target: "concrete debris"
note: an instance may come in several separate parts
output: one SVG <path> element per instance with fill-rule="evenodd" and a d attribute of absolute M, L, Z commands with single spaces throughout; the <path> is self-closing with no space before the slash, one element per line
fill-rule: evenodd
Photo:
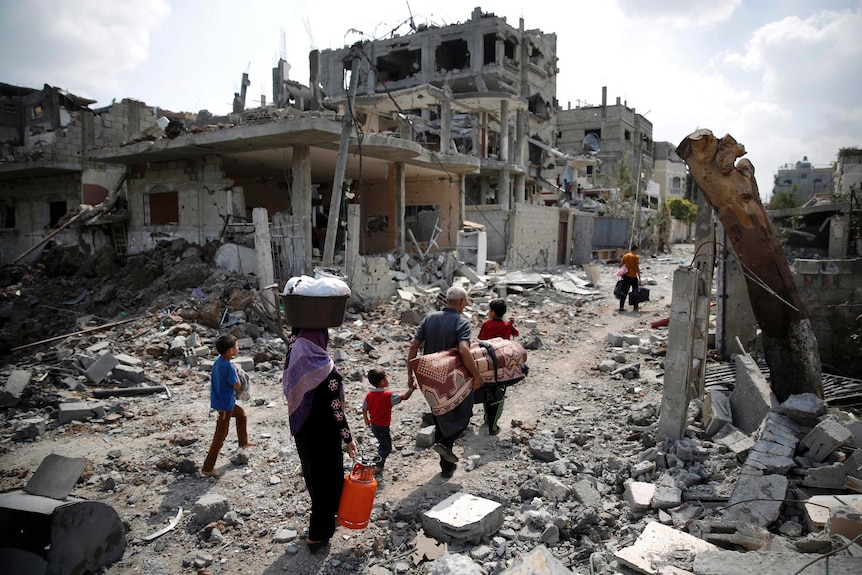
<path fill-rule="evenodd" d="M 422 514 L 422 524 L 425 532 L 436 539 L 450 543 L 455 542 L 462 543 L 471 542 L 476 543 L 498 531 L 503 524 L 503 508 L 499 503 L 465 493 L 456 493 Z"/>

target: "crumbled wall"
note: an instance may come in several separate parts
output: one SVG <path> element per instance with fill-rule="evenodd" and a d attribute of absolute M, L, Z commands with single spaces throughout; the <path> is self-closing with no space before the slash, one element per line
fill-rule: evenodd
<path fill-rule="evenodd" d="M 862 378 L 862 321 L 855 319 L 862 315 L 862 260 L 808 260 L 796 259 L 792 269 L 792 275 L 799 294 L 811 320 L 821 354 L 821 362 L 835 366 L 843 376 Z"/>
<path fill-rule="evenodd" d="M 511 242 L 508 251 L 506 268 L 517 269 L 533 268 L 544 269 L 556 265 L 558 242 L 560 209 L 553 207 L 537 206 L 522 204 L 515 204 L 514 217 L 510 220 L 512 228 Z"/>
<path fill-rule="evenodd" d="M 129 222 L 129 253 L 138 253 L 152 249 L 159 240 L 183 238 L 190 242 L 203 245 L 209 240 L 220 237 L 228 213 L 245 213 L 245 204 L 241 188 L 236 187 L 233 180 L 226 177 L 221 168 L 221 158 L 216 156 L 207 156 L 190 169 L 188 162 L 171 162 L 154 164 L 141 175 L 130 180 L 128 198 L 131 218 Z M 145 202 L 147 193 L 178 192 L 179 223 L 164 225 L 148 225 L 145 218 Z M 232 201 L 232 208 L 227 204 Z"/>
<path fill-rule="evenodd" d="M 465 220 L 477 223 L 485 226 L 487 242 L 486 260 L 501 263 L 506 259 L 506 247 L 509 221 L 511 213 L 498 205 L 474 205 L 465 207 Z"/>
<path fill-rule="evenodd" d="M 157 117 L 153 108 L 147 106 L 144 102 L 124 98 L 121 102 L 112 104 L 94 117 L 94 136 L 98 146 L 115 145 L 130 141 L 132 136 L 156 123 Z"/>

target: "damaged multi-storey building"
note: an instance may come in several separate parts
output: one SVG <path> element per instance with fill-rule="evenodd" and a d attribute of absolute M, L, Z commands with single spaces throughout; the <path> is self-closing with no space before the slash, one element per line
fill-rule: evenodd
<path fill-rule="evenodd" d="M 8 142 L 0 172 L 4 220 L 3 258 L 7 261 L 38 253 L 46 233 L 80 205 L 106 204 L 57 233 L 55 237 L 94 250 L 110 248 L 120 255 L 148 250 L 158 241 L 176 238 L 202 243 L 248 229 L 255 209 L 261 207 L 283 245 L 275 249 L 287 263 L 282 273 L 310 273 L 316 250 L 325 255 L 327 239 L 358 286 L 367 285 L 371 295 L 388 295 L 395 287 L 372 271 L 365 281 L 358 276 L 372 268 L 365 257 L 397 250 L 458 249 L 463 258 L 477 264 L 482 259 L 523 267 L 589 262 L 594 214 L 546 206 L 541 192 L 551 190 L 559 199 L 558 175 L 591 160 L 556 150 L 556 35 L 518 27 L 477 8 L 469 21 L 441 28 L 422 27 L 405 36 L 310 54 L 310 88 L 287 79 L 288 66 L 283 60 L 273 71 L 273 104 L 244 111 L 243 94 L 237 94 L 236 112 L 218 121 L 206 113 L 179 115 L 129 99 L 95 111 L 88 101 L 47 86 L 41 91 L 4 86 L 3 141 Z M 354 96 L 344 87 L 351 68 L 355 74 Z"/>

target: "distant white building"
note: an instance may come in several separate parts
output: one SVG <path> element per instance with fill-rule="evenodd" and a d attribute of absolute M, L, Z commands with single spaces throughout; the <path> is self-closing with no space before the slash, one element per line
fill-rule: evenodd
<path fill-rule="evenodd" d="M 659 188 L 660 202 L 663 202 L 672 197 L 684 197 L 687 174 L 687 167 L 684 161 L 677 155 L 675 146 L 669 142 L 664 141 L 655 143 L 653 177 Z"/>
<path fill-rule="evenodd" d="M 833 166 L 814 166 L 805 155 L 802 161 L 797 161 L 795 165 L 787 164 L 779 168 L 774 180 L 773 195 L 781 192 L 794 191 L 795 196 L 799 201 L 804 202 L 812 198 L 815 194 L 832 193 L 834 189 L 833 180 Z"/>

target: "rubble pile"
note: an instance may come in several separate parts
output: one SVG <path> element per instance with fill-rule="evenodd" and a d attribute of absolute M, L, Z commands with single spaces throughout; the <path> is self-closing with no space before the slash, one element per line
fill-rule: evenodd
<path fill-rule="evenodd" d="M 255 279 L 214 269 L 206 263 L 214 248 L 166 242 L 151 253 L 100 277 L 92 264 L 59 250 L 36 268 L 24 268 L 2 289 L 10 316 L 46 327 L 57 321 L 48 335 L 68 335 L 92 323 L 76 321 L 89 315 L 113 326 L 71 335 L 11 356 L 0 368 L 0 491 L 20 486 L 48 452 L 87 458 L 91 463 L 73 494 L 110 503 L 123 520 L 129 542 L 124 557 L 106 573 L 225 572 L 244 565 L 250 572 L 341 573 L 660 573 L 731 573 L 737 566 L 772 561 L 786 574 L 830 552 L 833 572 L 860 565 L 859 545 L 850 544 L 862 505 L 848 490 L 860 476 L 860 424 L 851 412 L 828 407 L 816 397 L 794 396 L 779 406 L 755 377 L 729 390 L 711 389 L 704 402 L 691 402 L 685 437 L 675 442 L 657 435 L 667 328 L 649 329 L 650 322 L 615 313 L 611 293 L 576 293 L 553 288 L 567 272 L 550 270 L 520 281 L 515 273 L 478 285 L 456 274 L 470 288 L 472 302 L 464 311 L 476 330 L 501 283 L 529 354 L 530 377 L 508 390 L 502 434 L 491 437 L 477 416 L 455 448 L 461 459 L 453 480 L 439 478 L 426 404 L 420 398 L 398 404 L 393 415 L 394 450 L 379 485 L 369 527 L 359 532 L 339 529 L 327 555 L 310 557 L 303 540 L 310 505 L 288 427 L 280 379 L 286 344 L 247 303 L 256 296 Z M 362 427 L 359 409 L 368 387 L 364 374 L 373 366 L 385 367 L 397 392 L 404 387 L 406 349 L 424 312 L 437 306 L 440 285 L 405 285 L 390 301 L 351 304 L 343 326 L 334 330 L 329 349 L 343 375 L 353 431 L 362 455 L 376 452 L 374 436 Z M 239 362 L 252 376 L 251 398 L 245 405 L 257 447 L 242 451 L 226 444 L 217 464 L 225 472 L 218 481 L 198 474 L 212 431 L 208 385 L 215 336 L 228 329 L 239 337 Z M 653 277 L 653 320 L 666 314 L 675 257 L 644 262 L 645 273 Z M 6 345 L 19 345 L 7 321 L 2 327 Z M 528 570 L 529 560 L 541 561 L 544 570 Z M 49 306 L 76 310 L 71 319 Z"/>

